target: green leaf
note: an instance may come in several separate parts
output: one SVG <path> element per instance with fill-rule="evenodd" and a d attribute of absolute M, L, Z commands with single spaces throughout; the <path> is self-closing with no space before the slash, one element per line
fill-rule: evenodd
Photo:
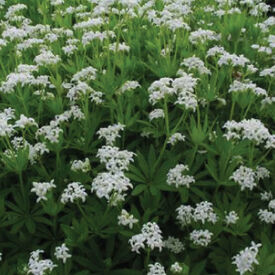
<path fill-rule="evenodd" d="M 131 194 L 134 196 L 136 196 L 142 193 L 147 187 L 148 186 L 144 184 L 141 184 L 137 185 L 134 189 Z"/>

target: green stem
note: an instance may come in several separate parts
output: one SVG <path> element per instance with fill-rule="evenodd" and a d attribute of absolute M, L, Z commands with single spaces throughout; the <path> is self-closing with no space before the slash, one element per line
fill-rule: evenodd
<path fill-rule="evenodd" d="M 270 152 L 271 151 L 271 147 L 270 149 L 268 149 L 266 153 L 256 162 L 256 166 L 262 162 Z"/>
<path fill-rule="evenodd" d="M 164 152 L 168 141 L 168 139 L 167 137 L 164 143 L 158 158 L 153 167 L 153 170 L 157 167 L 162 158 Z"/>
<path fill-rule="evenodd" d="M 244 114 L 243 119 L 245 119 L 247 114 L 248 114 L 248 110 L 249 111 L 252 104 L 252 102 L 250 102 Z"/>
<path fill-rule="evenodd" d="M 169 124 L 169 121 L 168 110 L 166 96 L 164 99 L 164 107 L 165 121 L 166 129 L 166 133 L 167 139 L 170 135 Z"/>
<path fill-rule="evenodd" d="M 250 148 L 249 155 L 249 164 L 251 168 L 253 163 L 253 158 L 254 152 L 255 144 L 253 143 Z"/>
<path fill-rule="evenodd" d="M 145 260 L 144 265 L 145 265 L 145 269 L 147 269 L 149 264 L 150 256 L 151 251 L 150 248 L 147 248 L 147 251 Z"/>
<path fill-rule="evenodd" d="M 232 120 L 234 112 L 235 106 L 235 100 L 233 100 L 231 107 L 230 115 L 229 120 Z"/>

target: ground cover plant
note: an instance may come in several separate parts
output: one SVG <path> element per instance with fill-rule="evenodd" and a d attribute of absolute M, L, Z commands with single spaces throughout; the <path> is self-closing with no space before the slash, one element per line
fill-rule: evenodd
<path fill-rule="evenodd" d="M 275 19 L 272 15 L 272 7 L 258 0 L 0 0 L 0 193 L 0 274 L 125 275 L 147 275 L 251 274 L 264 275 L 275 274 L 275 159 L 275 109 L 274 76 Z"/>

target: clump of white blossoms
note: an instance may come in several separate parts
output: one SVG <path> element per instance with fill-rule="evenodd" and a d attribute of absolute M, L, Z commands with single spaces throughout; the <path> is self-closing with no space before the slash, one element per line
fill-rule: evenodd
<path fill-rule="evenodd" d="M 96 78 L 97 69 L 96 69 L 91 66 L 83 68 L 81 71 L 80 71 L 74 74 L 71 80 L 72 81 L 77 81 L 75 82 L 82 81 L 86 81 L 95 80 Z"/>
<path fill-rule="evenodd" d="M 104 197 L 109 200 L 110 199 L 112 194 L 114 193 L 123 194 L 123 192 L 126 192 L 129 188 L 133 188 L 133 186 L 130 181 L 124 174 L 123 172 L 119 171 L 118 171 L 114 173 L 112 172 L 105 172 L 99 173 L 94 180 L 93 178 L 91 191 L 96 193 L 96 194 L 99 198 L 103 198 Z"/>
<path fill-rule="evenodd" d="M 136 81 L 126 81 L 117 91 L 118 94 L 123 94 L 127 91 L 134 90 L 142 86 Z"/>
<path fill-rule="evenodd" d="M 103 138 L 106 140 L 106 144 L 112 146 L 114 143 L 116 139 L 116 138 L 120 137 L 120 136 L 119 132 L 123 130 L 124 130 L 125 127 L 126 126 L 120 123 L 116 123 L 118 124 L 111 125 L 105 128 L 100 128 L 97 132 L 97 133 L 99 136 L 99 138 Z"/>
<path fill-rule="evenodd" d="M 75 172 L 82 171 L 84 173 L 85 173 L 91 170 L 91 167 L 90 162 L 88 158 L 84 158 L 86 159 L 84 161 L 80 160 L 74 160 L 71 165 L 71 170 Z"/>
<path fill-rule="evenodd" d="M 210 30 L 205 30 L 200 28 L 200 29 L 197 30 L 190 33 L 189 40 L 191 43 L 195 45 L 201 43 L 203 44 L 207 42 L 208 41 L 217 41 L 221 39 L 221 35 L 220 34 L 216 34 L 214 31 Z"/>
<path fill-rule="evenodd" d="M 132 157 L 136 154 L 135 153 L 125 150 L 121 150 L 120 151 L 118 147 L 110 146 L 103 146 L 97 151 L 97 156 L 100 160 L 100 162 L 105 164 L 107 170 L 111 172 L 118 172 L 122 171 L 127 170 L 130 163 L 134 161 Z"/>
<path fill-rule="evenodd" d="M 237 266 L 237 267 L 236 271 L 240 273 L 242 275 L 246 273 L 247 272 L 253 272 L 254 268 L 253 265 L 255 264 L 259 264 L 257 257 L 256 259 L 259 249 L 260 246 L 261 248 L 261 244 L 256 244 L 252 241 L 250 247 L 247 247 L 232 258 L 233 260 L 233 262 L 231 262 Z"/>
<path fill-rule="evenodd" d="M 213 235 L 213 233 L 206 229 L 207 230 L 193 230 L 190 234 L 190 239 L 195 245 L 202 246 L 206 247 L 211 241 L 211 239 Z"/>
<path fill-rule="evenodd" d="M 114 43 L 109 45 L 109 50 L 115 52 L 128 52 L 130 51 L 130 47 L 128 45 L 127 46 L 125 42 L 121 43 Z"/>
<path fill-rule="evenodd" d="M 260 193 L 261 200 L 266 201 L 270 201 L 273 197 L 273 196 L 271 191 L 267 192 L 269 191 L 265 191 Z"/>
<path fill-rule="evenodd" d="M 263 222 L 269 224 L 275 224 L 275 211 L 271 211 L 267 209 L 260 209 L 258 212 L 259 219 Z"/>
<path fill-rule="evenodd" d="M 249 59 L 248 59 L 242 55 L 239 56 L 235 54 L 231 54 L 227 52 L 224 52 L 220 57 L 218 61 L 218 65 L 220 66 L 227 65 L 234 67 L 245 67 L 246 65 L 250 63 Z"/>
<path fill-rule="evenodd" d="M 212 203 L 207 201 L 203 201 L 201 202 L 196 204 L 196 207 L 194 208 L 189 205 L 182 205 L 176 209 L 177 215 L 177 219 L 182 227 L 183 227 L 190 224 L 194 221 L 195 222 L 201 222 L 204 224 L 205 222 L 216 223 L 218 219 L 217 215 L 214 211 Z"/>
<path fill-rule="evenodd" d="M 213 224 L 217 222 L 217 216 L 214 211 L 213 208 L 213 204 L 210 202 L 206 201 L 202 201 L 202 202 L 196 204 L 196 207 L 194 208 L 193 217 L 194 221 L 197 222 L 199 221 L 203 223 L 203 225 L 206 221 L 209 222 L 213 223 Z"/>
<path fill-rule="evenodd" d="M 262 96 L 266 97 L 267 95 L 267 93 L 265 89 L 257 87 L 256 84 L 251 81 L 242 82 L 237 80 L 233 80 L 235 81 L 230 85 L 229 92 L 230 93 L 246 92 L 249 91 L 256 95 L 257 96 Z"/>
<path fill-rule="evenodd" d="M 133 160 L 134 153 L 124 150 L 120 151 L 118 147 L 107 146 L 103 146 L 98 150 L 97 157 L 99 157 L 101 163 L 104 163 L 106 168 L 109 171 L 100 173 L 93 179 L 91 191 L 96 193 L 99 198 L 105 197 L 107 200 L 113 204 L 114 195 L 115 197 L 115 201 L 118 202 L 118 199 L 124 200 L 124 194 L 128 189 L 133 187 L 129 179 L 125 176 L 123 171 L 128 169 L 129 165 Z"/>
<path fill-rule="evenodd" d="M 85 189 L 83 185 L 79 182 L 73 182 L 69 184 L 68 185 L 64 190 L 61 196 L 61 202 L 64 204 L 68 202 L 72 202 L 72 203 L 76 200 L 82 200 L 82 202 L 85 202 L 86 200 L 87 194 Z"/>
<path fill-rule="evenodd" d="M 13 125 L 8 123 L 11 120 L 15 119 L 15 110 L 10 108 L 7 108 L 0 112 L 0 137 L 8 136 L 9 138 L 14 132 L 14 130 Z"/>
<path fill-rule="evenodd" d="M 268 178 L 270 175 L 269 171 L 266 168 L 257 166 L 255 170 L 251 168 L 241 165 L 230 177 L 234 182 L 238 183 L 241 187 L 241 191 L 245 190 L 246 188 L 252 191 L 254 187 L 257 186 L 257 182 L 261 179 Z"/>
<path fill-rule="evenodd" d="M 55 249 L 55 253 L 54 254 L 57 259 L 61 259 L 65 265 L 65 262 L 66 264 L 67 259 L 71 258 L 73 256 L 69 253 L 69 248 L 67 247 L 65 243 L 64 242 L 61 246 L 57 246 Z"/>
<path fill-rule="evenodd" d="M 50 259 L 46 259 L 44 260 L 40 259 L 40 254 L 44 252 L 43 250 L 38 250 L 31 252 L 31 253 L 28 264 L 28 274 L 39 275 L 43 275 L 48 271 L 52 271 L 53 269 L 54 268 L 58 266 L 54 264 L 53 263 Z"/>
<path fill-rule="evenodd" d="M 258 212 L 259 219 L 263 222 L 264 222 L 268 224 L 274 224 L 275 222 L 275 199 L 272 200 L 271 199 L 268 205 L 268 209 L 260 209 Z"/>
<path fill-rule="evenodd" d="M 33 118 L 27 117 L 25 115 L 21 114 L 19 120 L 15 121 L 14 127 L 17 127 L 23 129 L 28 126 L 28 127 L 33 126 L 38 127 L 38 125 Z"/>
<path fill-rule="evenodd" d="M 235 224 L 239 218 L 238 214 L 234 211 L 230 211 L 225 217 L 225 222 L 227 225 L 231 224 Z"/>
<path fill-rule="evenodd" d="M 177 215 L 176 219 L 179 221 L 181 226 L 183 227 L 192 223 L 193 219 L 193 214 L 194 208 L 189 205 L 182 205 L 176 209 Z"/>
<path fill-rule="evenodd" d="M 170 136 L 167 143 L 172 145 L 172 146 L 181 141 L 183 141 L 181 142 L 185 141 L 185 136 L 183 134 L 179 133 L 175 133 L 171 136 Z"/>
<path fill-rule="evenodd" d="M 154 264 L 149 264 L 149 270 L 147 274 L 148 275 L 166 275 L 164 267 L 159 263 L 157 262 Z"/>
<path fill-rule="evenodd" d="M 157 108 L 159 109 L 155 109 L 149 113 L 149 120 L 151 121 L 155 119 L 162 118 L 166 117 L 165 116 L 163 109 L 161 109 Z"/>
<path fill-rule="evenodd" d="M 187 70 L 190 71 L 194 70 L 199 72 L 199 74 L 211 74 L 210 70 L 207 68 L 205 66 L 203 62 L 200 58 L 193 56 L 194 57 L 185 58 L 181 64 L 179 65 L 187 67 Z"/>
<path fill-rule="evenodd" d="M 175 263 L 171 265 L 170 270 L 171 272 L 177 274 L 178 273 L 180 273 L 184 270 L 183 269 L 178 262 L 175 262 Z"/>
<path fill-rule="evenodd" d="M 60 57 L 58 55 L 54 55 L 51 50 L 43 48 L 42 48 L 39 55 L 36 56 L 34 60 L 36 64 L 40 65 L 38 66 L 50 65 L 54 65 L 61 61 Z"/>
<path fill-rule="evenodd" d="M 169 236 L 167 240 L 164 241 L 164 247 L 171 251 L 172 252 L 176 254 L 178 254 L 182 252 L 185 248 L 183 243 L 177 238 L 170 236 Z"/>
<path fill-rule="evenodd" d="M 134 224 L 138 222 L 138 219 L 134 218 L 134 216 L 126 211 L 125 209 L 122 209 L 121 213 L 118 217 L 118 224 L 121 225 L 125 226 L 129 226 L 130 229 L 132 229 Z"/>
<path fill-rule="evenodd" d="M 149 100 L 150 104 L 154 105 L 168 97 L 176 96 L 176 101 L 173 103 L 176 104 L 182 105 L 187 109 L 195 110 L 197 106 L 197 101 L 196 96 L 194 92 L 195 87 L 197 83 L 197 79 L 192 77 L 192 74 L 188 74 L 181 70 L 180 69 L 177 73 L 180 77 L 174 79 L 170 78 L 162 78 L 152 83 L 148 89 L 149 93 Z"/>
<path fill-rule="evenodd" d="M 195 182 L 195 180 L 193 176 L 188 175 L 184 174 L 189 171 L 189 169 L 187 165 L 179 164 L 174 168 L 170 169 L 167 175 L 167 184 L 169 185 L 173 185 L 177 188 L 181 186 L 186 186 L 188 189 L 190 186 L 190 184 Z"/>
<path fill-rule="evenodd" d="M 253 119 L 245 119 L 240 122 L 237 122 L 233 120 L 232 121 L 228 121 L 224 124 L 223 128 L 225 128 L 227 132 L 223 135 L 225 136 L 227 140 L 235 139 L 238 140 L 243 139 L 247 139 L 254 142 L 258 145 L 267 141 L 270 137 L 271 136 L 268 130 L 260 120 L 252 118 Z"/>
<path fill-rule="evenodd" d="M 162 233 L 158 225 L 154 222 L 149 222 L 145 224 L 142 227 L 141 233 L 133 236 L 129 239 L 129 242 L 131 246 L 131 250 L 139 254 L 140 253 L 139 249 L 145 249 L 145 245 L 147 245 L 152 251 L 154 248 L 158 248 L 160 252 L 161 251 L 163 247 Z"/>
<path fill-rule="evenodd" d="M 38 197 L 36 201 L 39 202 L 41 200 L 47 200 L 46 196 L 47 192 L 51 190 L 51 189 L 56 187 L 55 183 L 54 185 L 54 180 L 49 181 L 51 182 L 33 182 L 33 189 L 32 187 L 31 192 L 34 192 Z"/>

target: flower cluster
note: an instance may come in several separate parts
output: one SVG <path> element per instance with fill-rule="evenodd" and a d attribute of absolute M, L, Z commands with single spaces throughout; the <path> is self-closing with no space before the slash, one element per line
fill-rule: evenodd
<path fill-rule="evenodd" d="M 241 192 L 242 191 L 246 189 L 253 190 L 254 187 L 257 186 L 257 182 L 261 179 L 268 178 L 270 175 L 269 171 L 266 168 L 257 166 L 255 170 L 252 169 L 248 167 L 242 165 L 234 172 L 230 178 L 231 179 L 235 182 L 239 184 L 241 188 Z"/>
<path fill-rule="evenodd" d="M 38 249 L 38 250 L 31 252 L 31 253 L 28 264 L 28 273 L 35 275 L 44 275 L 46 271 L 51 271 L 58 265 L 53 264 L 53 263 L 51 260 L 47 259 L 44 260 L 40 259 L 40 254 L 44 252 L 43 250 Z"/>
<path fill-rule="evenodd" d="M 133 236 L 129 239 L 129 242 L 131 246 L 132 251 L 133 251 L 139 254 L 140 253 L 139 249 L 145 249 L 145 245 L 147 245 L 152 251 L 154 248 L 158 248 L 160 252 L 161 251 L 164 245 L 162 237 L 162 233 L 158 225 L 154 222 L 149 222 L 145 224 L 142 227 L 141 233 Z"/>
<path fill-rule="evenodd" d="M 122 209 L 121 213 L 118 217 L 118 224 L 121 225 L 125 226 L 129 226 L 130 229 L 132 229 L 134 224 L 138 222 L 138 221 L 134 216 L 130 214 L 124 209 Z"/>
<path fill-rule="evenodd" d="M 186 175 L 183 173 L 189 171 L 189 169 L 187 165 L 179 164 L 174 168 L 170 169 L 167 175 L 167 184 L 170 185 L 175 185 L 176 189 L 177 188 L 181 186 L 185 186 L 189 188 L 191 183 L 194 183 L 195 181 L 194 177 L 189 175 Z"/>
<path fill-rule="evenodd" d="M 216 223 L 218 218 L 213 209 L 212 203 L 207 201 L 203 201 L 199 203 L 197 203 L 195 208 L 189 205 L 182 205 L 176 209 L 177 213 L 177 219 L 181 225 L 181 226 L 185 226 L 192 223 L 193 221 L 196 222 L 202 222 L 200 223 L 204 224 L 207 222 L 212 223 Z"/>
<path fill-rule="evenodd" d="M 253 265 L 255 264 L 259 264 L 259 262 L 257 260 L 257 256 L 259 249 L 262 245 L 261 244 L 257 244 L 252 241 L 250 247 L 247 247 L 243 250 L 238 253 L 240 254 L 235 255 L 233 258 L 233 265 L 234 263 L 237 267 L 236 271 L 240 273 L 242 275 L 246 273 L 247 272 L 253 272 L 254 268 Z"/>
<path fill-rule="evenodd" d="M 55 183 L 54 185 L 54 180 L 49 181 L 51 182 L 33 182 L 33 189 L 32 187 L 31 192 L 36 192 L 34 193 L 38 196 L 37 201 L 38 203 L 41 200 L 47 200 L 46 193 L 47 195 L 47 192 L 51 190 L 51 189 L 56 187 Z"/>
<path fill-rule="evenodd" d="M 87 195 L 86 191 L 84 187 L 81 183 L 77 182 L 73 182 L 69 184 L 68 185 L 64 190 L 61 196 L 61 202 L 64 204 L 68 203 L 66 202 L 70 202 L 72 203 L 76 200 L 82 200 L 82 202 L 85 202 L 86 200 Z"/>

